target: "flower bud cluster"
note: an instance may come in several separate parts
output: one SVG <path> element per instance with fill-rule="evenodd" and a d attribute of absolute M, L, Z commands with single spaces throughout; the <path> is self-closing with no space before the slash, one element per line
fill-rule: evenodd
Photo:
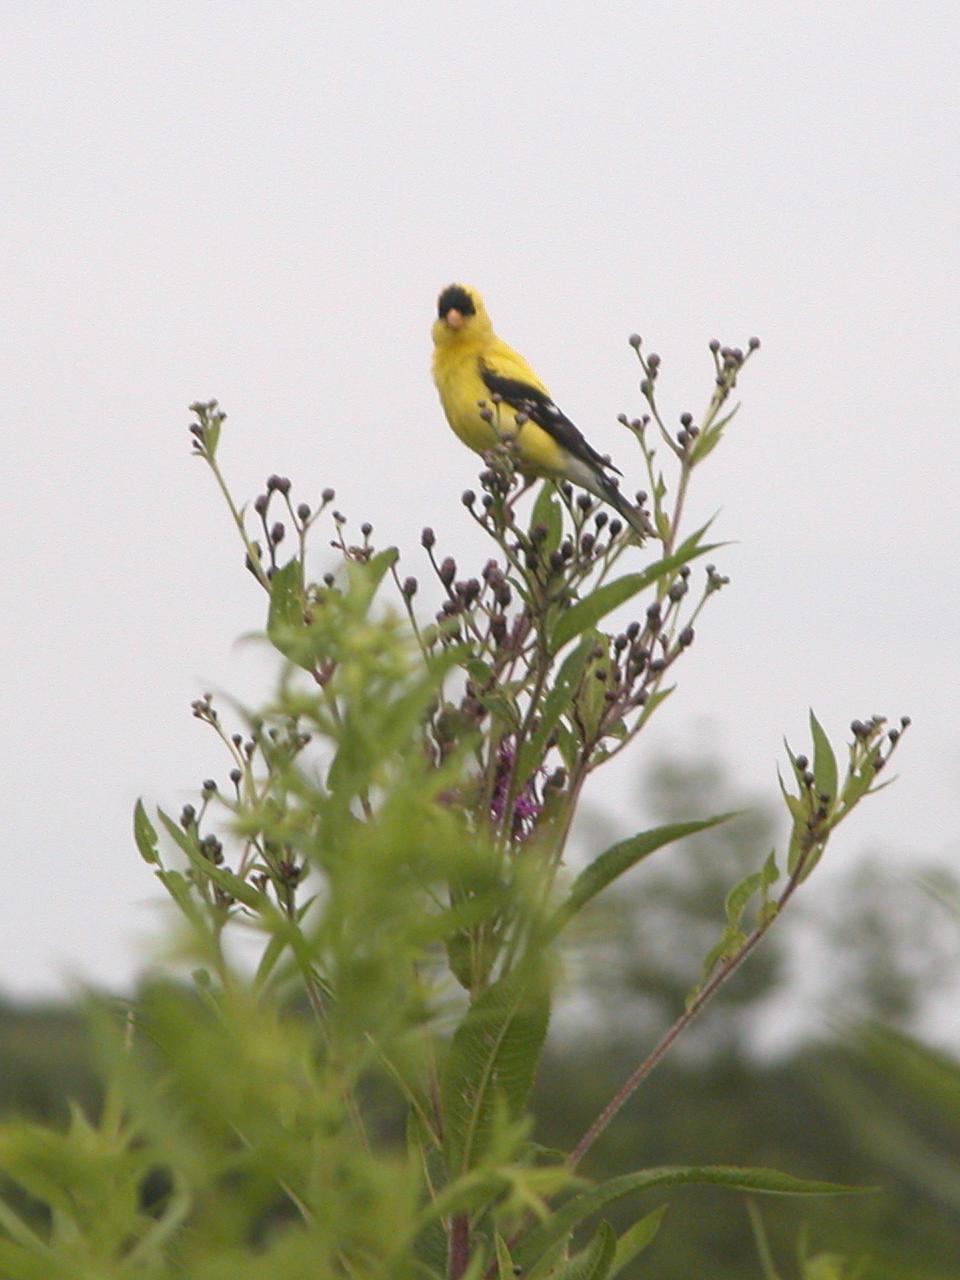
<path fill-rule="evenodd" d="M 212 727 L 231 756 L 230 795 L 223 793 L 215 778 L 205 778 L 200 787 L 200 806 L 188 803 L 182 807 L 178 824 L 199 858 L 184 872 L 196 889 L 218 907 L 226 909 L 235 905 L 234 895 L 220 882 L 203 873 L 202 861 L 249 882 L 265 892 L 272 885 L 279 904 L 287 909 L 292 901 L 289 895 L 307 871 L 286 845 L 272 847 L 261 830 L 244 830 L 237 869 L 228 866 L 222 837 L 202 829 L 213 807 L 243 821 L 242 814 L 262 804 L 278 818 L 273 793 L 273 778 L 280 776 L 312 741 L 312 734 L 302 728 L 298 718 L 289 718 L 277 724 L 265 724 L 260 718 L 252 718 L 247 735 L 236 731 L 228 736 L 223 729 L 210 692 L 191 702 L 192 715 Z"/>

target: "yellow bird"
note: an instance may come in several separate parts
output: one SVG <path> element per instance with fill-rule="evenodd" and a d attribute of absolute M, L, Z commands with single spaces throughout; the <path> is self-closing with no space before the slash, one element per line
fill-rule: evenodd
<path fill-rule="evenodd" d="M 571 481 L 615 508 L 642 540 L 651 529 L 646 514 L 625 499 L 607 472 L 620 473 L 612 463 L 594 450 L 574 424 L 558 408 L 544 384 L 524 358 L 496 336 L 479 292 L 470 287 L 452 283 L 439 294 L 437 318 L 433 325 L 433 376 L 447 420 L 461 441 L 480 454 L 509 439 L 513 444 L 519 468 L 526 476 Z"/>

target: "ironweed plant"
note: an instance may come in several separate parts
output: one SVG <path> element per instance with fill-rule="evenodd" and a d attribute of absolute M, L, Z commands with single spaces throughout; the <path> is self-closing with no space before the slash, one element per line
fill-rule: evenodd
<path fill-rule="evenodd" d="M 568 1154 L 540 1148 L 528 1101 L 547 1033 L 559 951 L 577 914 L 651 853 L 730 817 L 695 815 L 595 851 L 577 877 L 564 873 L 564 856 L 579 800 L 592 774 L 632 745 L 669 696 L 710 600 L 729 581 L 712 562 L 708 528 L 683 529 L 688 484 L 731 424 L 733 388 L 752 353 L 711 344 L 714 382 L 705 413 L 669 430 L 656 397 L 661 361 L 633 337 L 646 413 L 620 422 L 635 440 L 649 487 L 635 496 L 649 527 L 644 542 L 587 494 L 544 482 L 526 521 L 509 439 L 486 458 L 479 491 L 463 494 L 464 511 L 489 541 L 489 556 L 474 577 L 464 574 L 427 527 L 420 538 L 438 607 L 421 612 L 422 588 L 364 523 L 355 535 L 328 488 L 315 505 L 295 500 L 290 479 L 273 474 L 249 508 L 237 505 L 220 468 L 224 415 L 215 401 L 193 405 L 192 450 L 212 473 L 237 528 L 247 569 L 267 596 L 266 637 L 284 659 L 277 692 L 259 709 L 221 708 L 205 693 L 191 710 L 218 738 L 226 764 L 177 815 L 135 807 L 135 843 L 181 914 L 175 950 L 192 965 L 191 983 L 152 980 L 122 1018 L 99 1009 L 108 1094 L 97 1122 L 77 1112 L 66 1134 L 12 1121 L 0 1135 L 0 1167 L 18 1191 L 0 1206 L 0 1273 L 15 1280 L 94 1277 L 291 1278 L 604 1280 L 631 1267 L 656 1236 L 664 1210 L 645 1211 L 620 1238 L 601 1217 L 608 1203 L 652 1189 L 704 1182 L 756 1193 L 808 1195 L 851 1191 L 764 1168 L 658 1167 L 593 1182 L 579 1168 L 592 1144 L 688 1024 L 754 948 L 823 855 L 834 829 L 876 785 L 902 733 L 875 717 L 854 723 L 844 772 L 815 716 L 809 753 L 788 753 L 789 845 L 728 892 L 725 927 L 686 1006 Z M 330 529 L 340 569 L 311 579 L 307 551 L 317 528 Z"/>

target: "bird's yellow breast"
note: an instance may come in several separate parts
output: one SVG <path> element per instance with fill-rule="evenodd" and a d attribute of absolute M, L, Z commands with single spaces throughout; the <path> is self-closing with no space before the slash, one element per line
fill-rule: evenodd
<path fill-rule="evenodd" d="M 517 427 L 515 410 L 505 403 L 493 404 L 480 373 L 483 348 L 465 344 L 454 350 L 437 349 L 434 354 L 433 373 L 443 409 L 451 428 L 466 445 L 478 453 L 486 452 L 502 440 L 513 440 L 519 463 L 524 470 L 540 475 L 561 476 L 565 474 L 565 452 L 552 436 L 534 423 L 526 422 Z M 488 423 L 482 415 L 481 401 L 493 416 L 493 421 Z"/>

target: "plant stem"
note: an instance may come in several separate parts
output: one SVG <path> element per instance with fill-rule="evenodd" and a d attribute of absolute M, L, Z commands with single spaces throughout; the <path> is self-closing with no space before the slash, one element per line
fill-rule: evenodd
<path fill-rule="evenodd" d="M 469 1262 L 469 1216 L 465 1213 L 460 1213 L 453 1216 L 450 1226 L 448 1276 L 450 1280 L 458 1280 L 466 1272 Z"/>
<path fill-rule="evenodd" d="M 667 537 L 663 542 L 664 552 L 665 557 L 672 555 L 679 530 L 691 471 L 689 461 L 685 458 L 681 465 L 673 516 Z"/>
<path fill-rule="evenodd" d="M 572 1169 L 576 1166 L 636 1090 L 716 992 L 732 975 L 761 940 L 784 907 L 800 882 L 804 868 L 812 849 L 807 849 L 802 854 L 783 892 L 776 903 L 776 910 L 762 919 L 733 955 L 729 956 L 660 1040 L 651 1053 L 645 1058 L 617 1091 L 567 1158 L 567 1163 Z"/>
<path fill-rule="evenodd" d="M 760 1214 L 753 1200 L 748 1198 L 746 1202 L 746 1207 L 750 1220 L 755 1242 L 763 1271 L 764 1280 L 782 1280 L 775 1268 L 767 1237 Z"/>
<path fill-rule="evenodd" d="M 243 519 L 234 502 L 216 460 L 208 453 L 203 454 L 213 473 L 221 490 L 240 535 L 246 549 L 248 559 L 255 575 L 260 583 L 269 594 L 271 589 L 269 580 L 247 534 Z"/>

